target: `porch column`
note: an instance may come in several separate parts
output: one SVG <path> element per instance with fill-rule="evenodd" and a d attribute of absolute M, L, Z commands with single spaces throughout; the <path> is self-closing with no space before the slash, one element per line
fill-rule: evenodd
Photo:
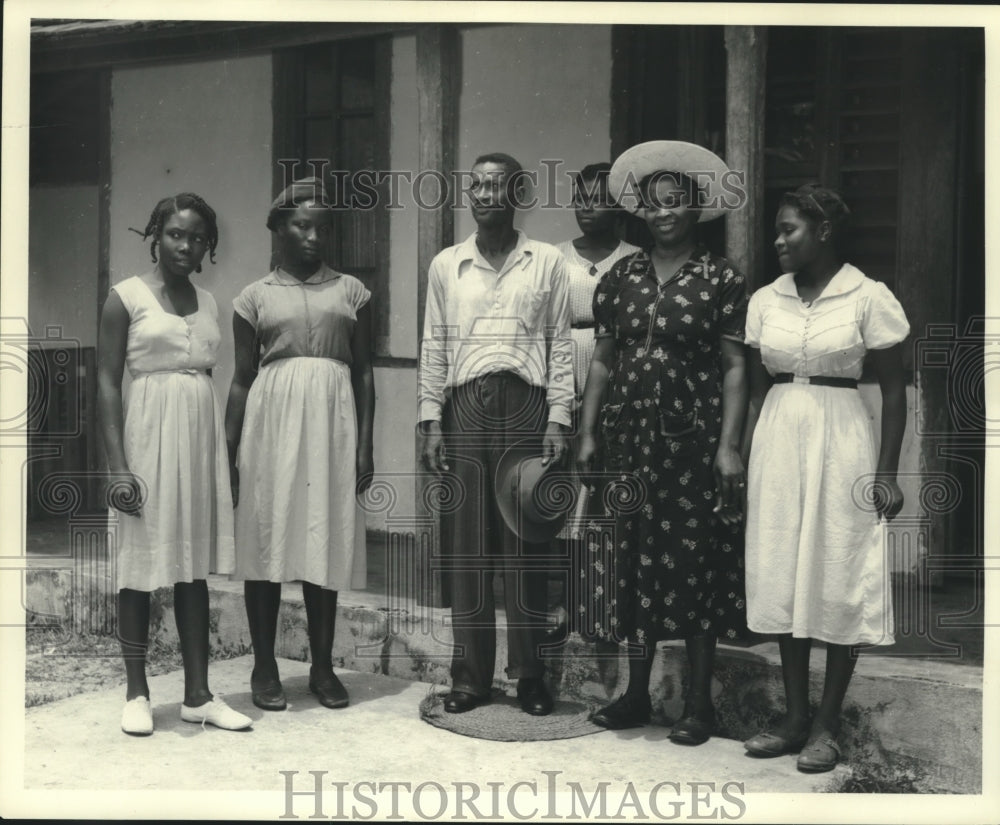
<path fill-rule="evenodd" d="M 748 196 L 743 207 L 728 215 L 726 230 L 726 255 L 746 277 L 748 292 L 752 292 L 761 282 L 765 236 L 763 231 L 762 214 L 764 206 L 764 137 L 767 27 L 725 26 L 725 43 L 727 56 L 726 95 L 726 162 L 730 169 L 745 172 L 745 191 Z"/>
<path fill-rule="evenodd" d="M 429 24 L 418 27 L 416 40 L 417 58 L 419 171 L 436 170 L 450 180 L 456 161 L 457 104 L 460 57 L 457 28 L 449 24 Z M 416 547 L 418 569 L 425 573 L 415 579 L 423 584 L 415 595 L 419 604 L 438 606 L 442 604 L 441 575 L 432 563 L 440 554 L 440 536 L 437 515 L 427 507 L 428 488 L 434 477 L 418 468 L 415 487 Z M 437 209 L 420 209 L 418 216 L 418 259 L 417 263 L 418 345 L 422 345 L 428 270 L 432 259 L 438 252 L 454 243 L 454 215 L 449 202 Z M 417 432 L 417 459 L 419 463 L 421 440 Z"/>

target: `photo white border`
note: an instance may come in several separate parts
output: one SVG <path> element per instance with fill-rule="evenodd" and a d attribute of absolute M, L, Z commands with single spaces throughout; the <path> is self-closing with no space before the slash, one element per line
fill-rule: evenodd
<path fill-rule="evenodd" d="M 1000 56 L 1000 12 L 989 6 L 610 3 L 505 3 L 290 0 L 271 1 L 135 0 L 7 0 L 3 6 L 2 186 L 0 244 L 0 314 L 5 318 L 27 318 L 28 226 L 29 18 L 56 18 L 327 21 L 354 22 L 565 23 L 569 20 L 593 23 L 772 25 L 984 26 L 986 33 L 986 148 L 1000 140 L 995 107 Z M 0 686 L 0 814 L 5 817 L 202 818 L 276 818 L 284 809 L 284 792 L 124 792 L 24 791 L 24 628 L 10 628 L 12 615 L 21 615 L 18 577 L 4 570 L 0 574 L 0 662 L 6 664 Z M 987 599 L 985 616 L 983 706 L 983 795 L 754 794 L 746 796 L 745 822 L 851 822 L 948 823 L 1000 821 L 1000 703 L 997 699 L 1000 610 L 995 596 Z M 24 448 L 1 446 L 0 459 L 0 555 L 12 555 L 10 544 L 24 535 Z M 0 397 L 0 421 L 25 408 L 26 375 L 3 370 Z M 996 279 L 986 278 L 988 335 L 1000 336 L 1000 303 Z M 984 502 L 1000 501 L 994 450 L 988 449 Z M 997 508 L 986 508 L 985 543 L 986 553 L 997 546 Z M 987 239 L 1000 225 L 998 199 L 986 194 Z M 990 420 L 999 422 L 997 376 L 987 374 Z M 986 243 L 986 273 L 995 272 L 999 257 L 995 244 Z M 1000 571 L 986 571 L 986 594 L 1000 593 Z M 986 150 L 986 181 L 996 167 L 996 153 Z"/>

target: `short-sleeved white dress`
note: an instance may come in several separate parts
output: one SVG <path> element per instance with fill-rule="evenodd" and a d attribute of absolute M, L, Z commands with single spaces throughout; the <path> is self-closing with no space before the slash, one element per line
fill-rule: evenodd
<path fill-rule="evenodd" d="M 859 485 L 876 470 L 877 454 L 869 414 L 856 389 L 793 382 L 773 385 L 767 394 L 754 434 L 748 470 L 748 507 L 746 527 L 746 577 L 748 625 L 755 632 L 807 637 L 834 644 L 892 644 L 893 618 L 883 524 L 861 498 Z M 798 297 L 793 274 L 785 274 L 751 296 L 746 323 L 746 343 L 758 349 L 769 374 L 790 373 L 797 377 L 816 376 L 860 378 L 866 351 L 898 345 L 910 333 L 902 307 L 885 285 L 868 278 L 854 266 L 846 263 L 809 307 Z"/>
<path fill-rule="evenodd" d="M 600 262 L 593 263 L 579 254 L 571 239 L 556 245 L 566 260 L 569 286 L 569 295 L 573 348 L 573 365 L 575 392 L 578 399 L 582 396 L 591 360 L 595 349 L 594 318 L 592 310 L 593 296 L 599 282 L 615 263 L 627 256 L 639 252 L 640 248 L 621 240 L 615 250 Z"/>
<path fill-rule="evenodd" d="M 233 516 L 224 428 L 219 402 L 207 370 L 214 367 L 221 338 L 216 304 L 211 294 L 197 286 L 198 311 L 183 317 L 164 310 L 147 284 L 137 276 L 113 285 L 130 317 L 125 361 L 132 381 L 126 392 L 123 440 L 128 466 L 145 487 L 145 498 L 139 518 L 111 511 L 116 549 L 116 587 L 144 591 L 205 578 L 209 572 L 231 573 L 234 565 Z"/>
<path fill-rule="evenodd" d="M 238 456 L 240 491 L 236 515 L 236 579 L 280 582 L 303 580 L 334 590 L 364 588 L 366 576 L 364 515 L 356 500 L 357 417 L 351 378 L 351 342 L 358 311 L 370 300 L 370 291 L 357 279 L 324 266 L 303 282 L 279 268 L 245 288 L 233 302 L 235 311 L 255 328 L 260 350 L 260 367 L 248 396 Z"/>

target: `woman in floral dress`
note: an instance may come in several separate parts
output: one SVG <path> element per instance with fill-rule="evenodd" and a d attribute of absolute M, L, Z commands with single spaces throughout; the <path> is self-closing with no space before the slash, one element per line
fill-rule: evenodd
<path fill-rule="evenodd" d="M 608 621 L 598 632 L 611 640 L 629 642 L 629 682 L 625 694 L 593 716 L 595 723 L 613 729 L 646 723 L 650 717 L 649 675 L 657 641 L 684 638 L 691 673 L 683 714 L 670 731 L 671 741 L 699 745 L 709 737 L 715 723 L 710 688 L 716 638 L 735 638 L 745 626 L 739 510 L 746 478 L 738 447 L 746 404 L 745 356 L 742 340 L 746 303 L 744 280 L 726 259 L 711 254 L 695 243 L 696 224 L 724 213 L 714 184 L 700 191 L 694 182 L 696 172 L 714 171 L 717 182 L 726 168 L 719 158 L 701 147 L 675 141 L 656 141 L 634 147 L 622 155 L 611 170 L 611 193 L 626 207 L 640 212 L 652 232 L 654 248 L 619 261 L 599 284 L 594 300 L 597 344 L 584 392 L 579 460 L 582 472 L 588 471 L 600 437 L 607 470 L 620 475 L 612 496 L 615 507 L 614 532 L 603 545 L 590 546 L 595 586 L 591 609 Z M 626 190 L 635 185 L 631 204 Z"/>

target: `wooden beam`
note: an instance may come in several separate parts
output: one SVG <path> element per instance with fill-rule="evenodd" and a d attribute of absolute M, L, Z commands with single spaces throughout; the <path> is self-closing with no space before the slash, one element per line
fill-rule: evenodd
<path fill-rule="evenodd" d="M 98 91 L 98 171 L 97 190 L 98 222 L 97 296 L 97 329 L 100 330 L 100 320 L 104 305 L 110 290 L 110 233 L 111 211 L 111 131 L 112 80 L 110 67 L 100 71 Z M 88 380 L 86 388 L 87 431 L 87 440 L 94 444 L 93 465 L 87 469 L 102 470 L 106 469 L 106 455 L 101 428 L 96 425 L 97 397 L 96 380 L 92 383 Z M 89 505 L 93 508 L 100 507 L 101 479 L 92 479 L 88 487 L 87 496 Z"/>
<path fill-rule="evenodd" d="M 66 34 L 50 33 L 43 29 L 35 29 L 31 34 L 32 72 L 46 72 L 78 69 L 83 67 L 137 65 L 167 61 L 220 59 L 268 52 L 274 49 L 315 43 L 392 34 L 413 30 L 413 24 L 341 23 L 248 23 L 202 21 L 177 23 L 167 26 L 152 26 L 153 21 L 142 21 L 145 25 L 137 27 L 110 27 L 106 30 L 85 30 Z"/>
<path fill-rule="evenodd" d="M 767 27 L 725 26 L 725 41 L 727 57 L 726 76 L 726 160 L 729 167 L 745 173 L 745 189 L 747 196 L 744 206 L 728 215 L 726 231 L 726 255 L 746 277 L 749 292 L 762 282 L 763 248 L 764 138 Z"/>
<path fill-rule="evenodd" d="M 460 85 L 459 75 L 461 63 L 458 32 L 453 24 L 426 24 L 417 29 L 416 58 L 417 64 L 419 171 L 435 170 L 449 178 L 456 165 L 457 122 L 457 102 Z M 422 345 L 428 270 L 432 259 L 439 251 L 454 244 L 454 214 L 448 202 L 436 210 L 421 208 L 418 213 L 417 286 L 418 318 L 418 345 Z M 428 512 L 426 491 L 433 477 L 418 471 L 416 486 L 416 522 L 431 524 L 429 536 L 417 536 L 416 546 L 422 557 L 419 562 L 430 576 L 417 578 L 429 583 L 424 590 L 414 594 L 419 603 L 440 606 L 445 602 L 440 571 L 432 562 L 440 553 L 440 531 L 436 513 Z M 420 456 L 421 438 L 417 434 L 417 455 Z"/>
<path fill-rule="evenodd" d="M 375 299 L 373 303 L 373 354 L 377 359 L 391 357 L 390 338 L 391 312 L 390 269 L 390 214 L 387 207 L 388 186 L 384 184 L 378 188 L 380 201 L 375 214 L 374 238 L 376 251 L 373 291 Z M 374 161 L 376 170 L 388 170 L 390 166 L 392 56 L 393 44 L 391 36 L 377 38 L 374 45 L 375 78 L 374 99 Z"/>
<path fill-rule="evenodd" d="M 417 59 L 419 168 L 421 172 L 435 170 L 449 177 L 454 170 L 456 161 L 456 133 L 459 54 L 458 33 L 454 26 L 446 24 L 428 24 L 419 28 L 417 34 Z M 422 340 L 428 269 L 431 261 L 438 252 L 454 243 L 454 213 L 447 204 L 436 210 L 420 208 L 418 215 L 418 342 Z"/>

